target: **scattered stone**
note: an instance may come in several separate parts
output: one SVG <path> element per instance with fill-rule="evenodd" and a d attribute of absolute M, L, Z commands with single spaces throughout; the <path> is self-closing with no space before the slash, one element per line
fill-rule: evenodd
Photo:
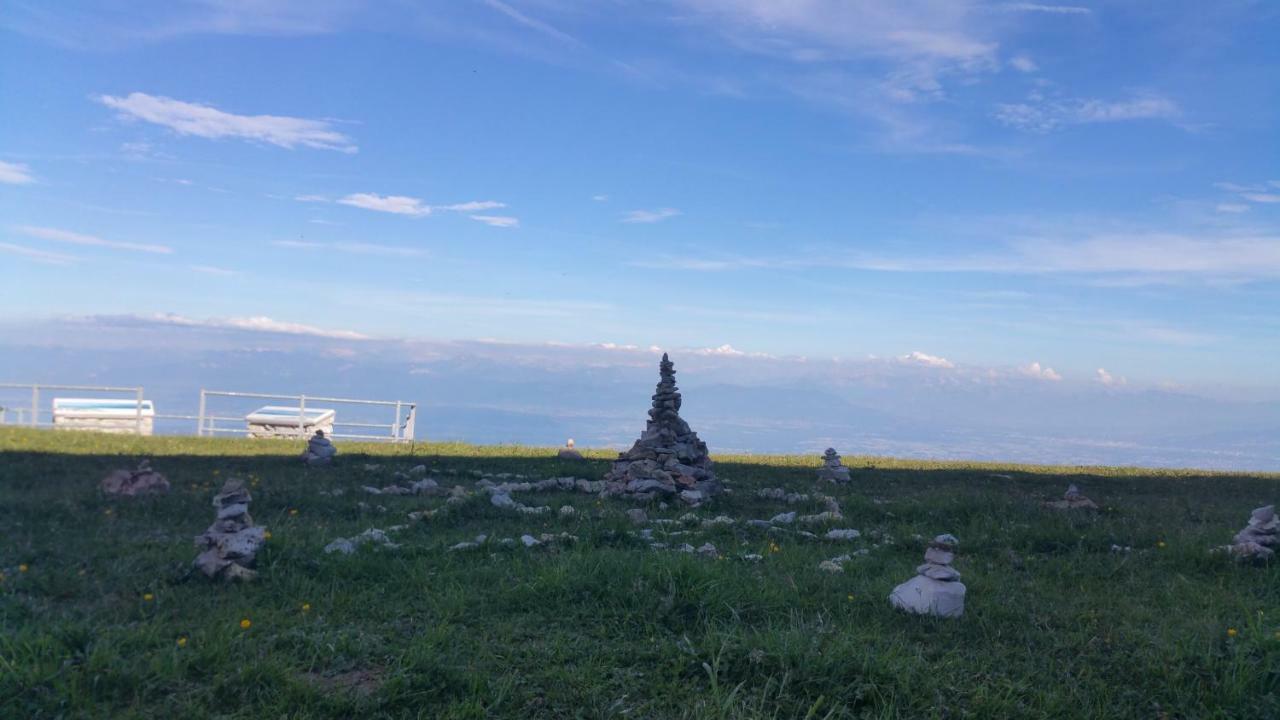
<path fill-rule="evenodd" d="M 895 608 L 918 614 L 925 614 L 943 617 L 960 617 L 963 613 L 966 587 L 959 581 L 960 573 L 950 566 L 958 540 L 950 534 L 938 535 L 930 544 L 925 555 L 926 563 L 917 567 L 917 576 L 896 587 L 888 598 Z"/>
<path fill-rule="evenodd" d="M 369 528 L 358 535 L 348 538 L 338 538 L 324 547 L 325 554 L 340 553 L 346 555 L 352 554 L 361 545 L 370 544 L 394 550 L 400 546 L 392 541 L 385 531 L 375 528 Z M 406 526 L 392 526 L 388 531 L 397 531 L 405 528 Z"/>
<path fill-rule="evenodd" d="M 823 458 L 823 467 L 818 470 L 818 480 L 823 481 L 844 484 L 850 481 L 850 470 L 842 464 L 840 455 L 832 448 L 828 448 L 825 452 Z"/>
<path fill-rule="evenodd" d="M 735 524 L 734 519 L 728 516 L 720 515 L 712 519 L 702 521 L 700 526 L 705 529 L 713 528 L 719 526 L 726 526 Z"/>
<path fill-rule="evenodd" d="M 796 521 L 797 513 L 793 511 L 791 512 L 778 514 L 768 521 L 772 524 L 791 524 Z"/>
<path fill-rule="evenodd" d="M 685 502 L 696 504 L 720 491 L 721 487 L 714 474 L 706 445 L 679 415 L 682 399 L 677 389 L 673 364 L 665 353 L 660 364 L 660 379 L 653 397 L 645 430 L 630 450 L 619 455 L 605 479 L 607 493 L 645 500 L 664 498 L 679 494 Z"/>
<path fill-rule="evenodd" d="M 541 544 L 541 541 L 530 535 L 526 534 L 521 536 L 520 540 L 522 544 L 526 547 L 533 547 Z"/>
<path fill-rule="evenodd" d="M 254 525 L 248 510 L 251 497 L 242 480 L 228 479 L 219 494 L 213 498 L 213 505 L 216 510 L 216 519 L 203 534 L 195 538 L 195 546 L 201 551 L 193 564 L 208 577 L 229 580 L 251 580 L 257 575 L 252 569 L 257 551 L 265 541 L 265 528 Z"/>
<path fill-rule="evenodd" d="M 1117 544 L 1112 544 L 1109 550 L 1113 553 L 1128 553 L 1132 551 L 1132 546 L 1121 546 Z"/>
<path fill-rule="evenodd" d="M 367 493 L 374 495 L 378 495 L 382 494 L 382 490 L 376 487 L 370 486 L 362 486 L 362 490 Z"/>
<path fill-rule="evenodd" d="M 763 560 L 763 555 L 759 554 L 751 553 L 753 554 L 745 554 L 741 556 L 742 560 L 750 562 L 759 562 Z"/>
<path fill-rule="evenodd" d="M 429 478 L 415 481 L 408 487 L 413 494 L 422 495 L 436 495 L 445 493 L 446 491 L 440 487 L 436 480 Z"/>
<path fill-rule="evenodd" d="M 1063 500 L 1043 503 L 1047 507 L 1064 510 L 1075 509 L 1098 509 L 1098 506 L 1091 500 L 1082 494 L 1076 485 L 1070 484 L 1064 495 Z"/>
<path fill-rule="evenodd" d="M 803 524 L 821 524 L 843 520 L 843 514 L 833 511 L 826 511 L 816 514 L 802 516 L 798 518 L 799 522 Z"/>
<path fill-rule="evenodd" d="M 833 560 L 824 560 L 819 565 L 820 570 L 830 573 L 843 573 L 844 571 L 843 566 Z"/>
<path fill-rule="evenodd" d="M 309 467 L 319 467 L 331 465 L 333 457 L 337 454 L 337 449 L 325 435 L 324 430 L 316 430 L 315 434 L 309 439 L 307 447 L 299 458 Z"/>
<path fill-rule="evenodd" d="M 324 553 L 329 554 L 337 552 L 345 555 L 349 555 L 355 552 L 356 546 L 352 541 L 345 538 L 337 538 L 322 549 Z"/>
<path fill-rule="evenodd" d="M 638 508 L 634 508 L 627 511 L 626 515 L 633 525 L 643 525 L 649 522 L 646 512 L 642 509 Z"/>
<path fill-rule="evenodd" d="M 558 513 L 561 518 L 571 518 L 575 516 L 577 512 L 573 506 L 565 505 L 559 509 Z"/>
<path fill-rule="evenodd" d="M 448 548 L 449 551 L 463 551 L 477 548 L 484 544 L 487 539 L 487 535 L 481 534 L 476 536 L 473 541 L 466 541 L 460 542 Z"/>
<path fill-rule="evenodd" d="M 362 466 L 364 471 L 369 472 L 376 472 L 380 470 L 382 466 L 379 464 L 365 464 Z"/>
<path fill-rule="evenodd" d="M 583 455 L 575 449 L 575 441 L 571 438 L 566 441 L 565 447 L 559 450 L 557 454 L 558 459 L 565 460 L 584 460 Z"/>
<path fill-rule="evenodd" d="M 427 465 L 421 464 L 411 468 L 408 473 L 411 476 L 421 476 L 426 474 L 428 471 Z"/>
<path fill-rule="evenodd" d="M 809 495 L 800 493 L 788 493 L 784 490 L 780 488 L 764 488 L 757 491 L 757 496 L 764 499 L 769 499 L 782 500 L 789 504 L 795 504 L 808 501 L 810 499 Z"/>
<path fill-rule="evenodd" d="M 770 521 L 755 519 L 746 520 L 748 526 L 763 529 L 768 529 L 773 527 Z"/>
<path fill-rule="evenodd" d="M 495 493 L 490 496 L 490 501 L 493 506 L 505 509 L 515 509 L 521 505 L 515 501 L 508 495 L 504 493 Z"/>
<path fill-rule="evenodd" d="M 714 544 L 707 542 L 695 551 L 699 554 L 714 559 L 720 558 L 720 553 Z"/>
<path fill-rule="evenodd" d="M 857 529 L 832 529 L 826 533 L 824 537 L 829 540 L 835 540 L 840 541 L 853 540 L 858 538 L 862 535 Z"/>
<path fill-rule="evenodd" d="M 151 469 L 148 460 L 142 460 L 135 470 L 120 469 L 113 471 L 103 478 L 100 484 L 101 489 L 108 495 L 133 496 L 148 494 L 167 494 L 170 489 L 170 483 L 162 474 Z"/>
<path fill-rule="evenodd" d="M 1253 510 L 1247 526 L 1234 536 L 1233 543 L 1226 548 L 1229 553 L 1238 558 L 1264 560 L 1270 559 L 1275 553 L 1274 548 L 1280 545 L 1280 517 L 1276 516 L 1273 504 Z"/>

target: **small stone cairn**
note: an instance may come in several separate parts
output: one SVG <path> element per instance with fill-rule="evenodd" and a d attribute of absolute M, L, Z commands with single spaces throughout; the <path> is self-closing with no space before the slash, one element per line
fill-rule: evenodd
<path fill-rule="evenodd" d="M 679 415 L 681 396 L 677 389 L 673 364 L 664 352 L 660 365 L 660 379 L 654 395 L 645 430 L 630 450 L 620 455 L 605 478 L 607 494 L 627 496 L 639 500 L 649 500 L 659 497 L 665 498 L 677 495 L 684 501 L 694 505 L 720 491 L 721 487 L 714 474 L 706 445 Z"/>
<path fill-rule="evenodd" d="M 960 573 L 950 566 L 959 540 L 950 534 L 944 534 L 936 537 L 929 545 L 925 554 L 925 563 L 917 567 L 917 576 L 896 587 L 888 598 L 894 607 L 911 613 L 944 617 L 960 617 L 963 613 L 966 588 L 960 581 Z"/>
<path fill-rule="evenodd" d="M 1070 484 L 1062 500 L 1043 503 L 1047 507 L 1064 510 L 1077 509 L 1098 509 L 1097 504 L 1087 497 L 1083 495 L 1075 484 Z"/>
<path fill-rule="evenodd" d="M 203 534 L 195 538 L 195 546 L 201 551 L 193 564 L 208 577 L 229 580 L 252 580 L 257 574 L 252 568 L 257 551 L 265 541 L 265 528 L 254 525 L 248 511 L 251 497 L 242 480 L 228 479 L 219 494 L 214 497 L 213 504 L 217 512 L 215 521 Z"/>
<path fill-rule="evenodd" d="M 841 484 L 848 483 L 850 479 L 850 470 L 842 464 L 840 455 L 832 448 L 828 448 L 825 452 L 823 458 L 823 465 L 818 472 L 818 480 Z"/>
<path fill-rule="evenodd" d="M 574 440 L 571 438 L 566 441 L 565 447 L 559 450 L 557 454 L 558 459 L 565 460 L 584 460 L 583 454 L 576 450 Z"/>
<path fill-rule="evenodd" d="M 1273 504 L 1253 510 L 1248 525 L 1235 536 L 1231 545 L 1226 548 L 1231 555 L 1243 559 L 1267 560 L 1274 556 L 1275 548 L 1280 545 L 1280 517 L 1277 517 Z"/>
<path fill-rule="evenodd" d="M 149 461 L 143 459 L 135 470 L 119 469 L 111 472 L 101 481 L 100 486 L 104 493 L 109 495 L 132 496 L 148 494 L 164 494 L 170 491 L 170 483 L 162 474 L 151 469 Z"/>
<path fill-rule="evenodd" d="M 309 439 L 307 447 L 301 455 L 302 461 L 310 467 L 319 467 L 331 465 L 333 457 L 337 454 L 337 449 L 325 435 L 323 430 L 316 430 L 315 434 Z"/>

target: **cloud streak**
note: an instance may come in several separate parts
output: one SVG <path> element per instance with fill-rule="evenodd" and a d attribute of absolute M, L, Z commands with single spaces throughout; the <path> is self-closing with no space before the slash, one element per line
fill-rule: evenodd
<path fill-rule="evenodd" d="M 1155 96 L 1140 97 L 1115 101 L 1094 99 L 1045 100 L 1035 96 L 1026 103 L 997 104 L 994 116 L 1000 123 L 1021 131 L 1037 133 L 1047 133 L 1065 126 L 1145 120 L 1174 119 L 1181 113 L 1176 103 L 1166 98 Z"/>
<path fill-rule="evenodd" d="M 625 213 L 620 222 L 634 224 L 646 224 L 659 222 L 676 217 L 682 214 L 679 210 L 672 208 L 661 208 L 653 210 L 635 210 Z"/>
<path fill-rule="evenodd" d="M 35 178 L 31 175 L 28 165 L 17 163 L 11 163 L 0 161 L 0 183 L 15 185 L 20 185 L 31 184 L 35 182 Z"/>
<path fill-rule="evenodd" d="M 241 115 L 223 111 L 211 106 L 186 102 L 139 92 L 134 92 L 124 97 L 101 95 L 96 98 L 99 102 L 117 111 L 124 120 L 142 121 L 165 127 L 180 135 L 216 139 L 232 138 L 270 144 L 289 149 L 300 147 L 355 153 L 358 149 L 351 139 L 334 129 L 329 121 L 274 115 Z"/>
<path fill-rule="evenodd" d="M 21 256 L 35 261 L 47 264 L 66 265 L 76 262 L 81 258 L 63 254 L 50 252 L 15 244 L 0 242 L 0 252 Z"/>
<path fill-rule="evenodd" d="M 173 254 L 173 249 L 165 245 L 144 244 L 106 240 L 92 235 L 83 234 L 55 228 L 30 226 L 16 226 L 12 230 L 26 236 L 48 241 L 69 244 L 157 254 Z"/>
<path fill-rule="evenodd" d="M 286 240 L 272 241 L 271 245 L 279 247 L 311 251 L 330 251 L 353 254 L 394 257 L 419 257 L 427 255 L 427 251 L 417 248 L 412 248 L 361 242 L 318 242 Z"/>

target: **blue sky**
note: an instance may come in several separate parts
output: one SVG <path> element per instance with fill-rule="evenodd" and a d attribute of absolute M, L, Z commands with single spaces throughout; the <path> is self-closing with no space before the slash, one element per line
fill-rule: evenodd
<path fill-rule="evenodd" d="M 898 357 L 910 362 L 1007 368 L 1042 380 L 1277 388 L 1280 317 L 1280 5 L 1262 2 L 1033 3 L 690 0 L 655 2 L 519 0 L 435 3 L 280 2 L 53 3 L 16 1 L 0 15 L 0 319 L 25 320 L 65 315 L 172 315 L 182 322 L 320 329 L 382 337 L 619 344 L 820 357 Z"/>

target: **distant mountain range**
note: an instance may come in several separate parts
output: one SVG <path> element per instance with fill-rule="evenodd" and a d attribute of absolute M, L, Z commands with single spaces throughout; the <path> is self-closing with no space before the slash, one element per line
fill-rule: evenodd
<path fill-rule="evenodd" d="M 818 453 L 829 445 L 845 453 L 927 458 L 1280 471 L 1280 402 L 1215 398 L 1171 390 L 1045 380 L 1009 370 L 934 366 L 897 358 L 845 361 L 763 357 L 712 351 L 673 352 L 686 418 L 716 452 Z M 162 414 L 195 414 L 200 389 L 415 401 L 420 404 L 417 437 L 486 443 L 559 445 L 572 436 L 580 446 L 624 448 L 640 432 L 657 377 L 657 354 L 653 349 L 345 338 L 293 329 L 288 332 L 127 316 L 0 325 L 0 381 L 143 386 Z M 214 411 L 236 416 L 267 402 L 220 400 Z M 340 419 L 390 423 L 392 414 L 340 410 Z M 160 432 L 192 432 L 194 421 L 158 422 Z M 0 406 L 21 407 L 30 397 L 0 390 Z"/>

